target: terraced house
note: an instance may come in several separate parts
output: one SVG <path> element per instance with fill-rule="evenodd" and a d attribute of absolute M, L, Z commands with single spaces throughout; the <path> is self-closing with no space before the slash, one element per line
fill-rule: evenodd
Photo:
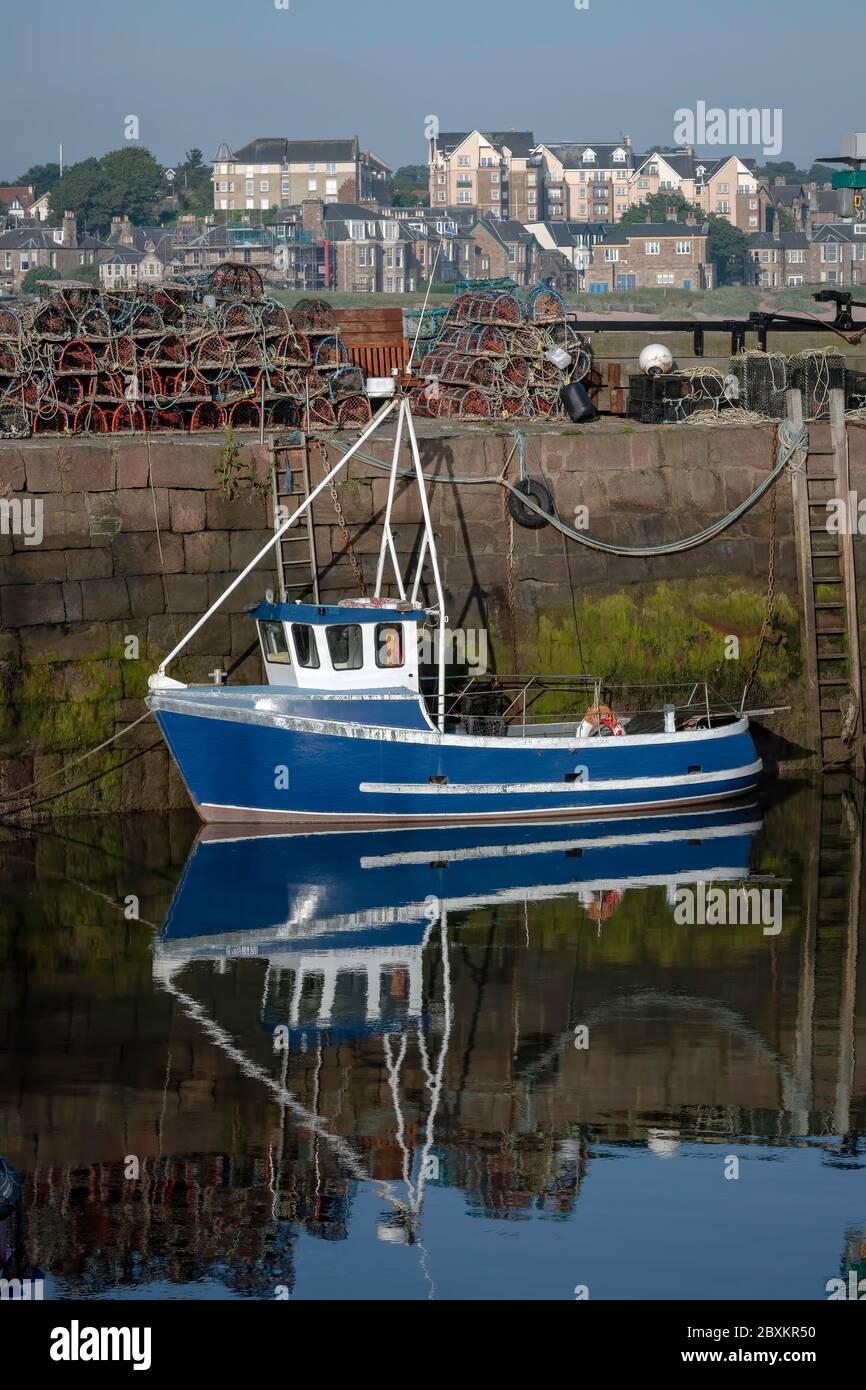
<path fill-rule="evenodd" d="M 859 286 L 866 284 L 866 222 L 822 223 L 814 227 L 809 250 L 809 277 L 811 283 Z"/>
<path fill-rule="evenodd" d="M 670 220 L 664 223 L 628 224 L 607 229 L 603 239 L 592 246 L 590 263 L 586 271 L 586 288 L 591 292 L 600 293 L 641 288 L 658 288 L 700 290 L 713 288 L 713 269 L 707 253 L 708 225 Z"/>
<path fill-rule="evenodd" d="M 768 233 L 755 234 L 749 238 L 748 258 L 750 263 L 749 281 L 754 285 L 764 288 L 793 287 L 806 283 L 810 277 L 810 244 L 805 232 L 791 232 L 774 236 Z"/>
<path fill-rule="evenodd" d="M 386 205 L 391 201 L 391 168 L 369 150 L 361 150 L 357 136 L 348 139 L 303 141 L 280 138 L 258 138 L 234 151 L 224 142 L 218 147 L 213 166 L 214 208 L 218 211 L 258 210 L 263 211 L 297 205 L 308 199 L 320 199 L 324 202 L 371 203 Z"/>
<path fill-rule="evenodd" d="M 73 213 L 67 211 L 60 226 L 52 228 L 33 224 L 21 226 L 0 234 L 0 289 L 13 293 L 19 292 L 25 276 L 33 269 L 48 268 L 72 279 L 79 267 L 93 262 L 106 243 L 92 237 L 78 237 L 76 227 L 76 219 Z"/>

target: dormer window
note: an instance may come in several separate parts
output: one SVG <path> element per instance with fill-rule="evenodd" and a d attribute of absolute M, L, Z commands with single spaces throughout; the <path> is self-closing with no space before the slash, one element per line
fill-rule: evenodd
<path fill-rule="evenodd" d="M 595 151 L 591 149 L 586 149 L 583 154 L 583 161 L 587 163 L 593 163 L 596 159 L 596 155 Z"/>
<path fill-rule="evenodd" d="M 624 149 L 616 149 L 613 154 L 613 161 L 617 163 L 625 162 L 626 156 Z"/>

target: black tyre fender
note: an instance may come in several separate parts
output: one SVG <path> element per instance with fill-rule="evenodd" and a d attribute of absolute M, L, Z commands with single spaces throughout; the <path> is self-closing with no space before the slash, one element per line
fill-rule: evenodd
<path fill-rule="evenodd" d="M 549 524 L 548 519 L 527 508 L 515 493 L 510 491 L 508 501 L 509 514 L 517 524 L 527 529 L 540 529 Z M 526 478 L 515 484 L 516 491 L 528 497 L 549 516 L 553 516 L 555 512 L 552 495 L 545 485 L 534 480 Z"/>

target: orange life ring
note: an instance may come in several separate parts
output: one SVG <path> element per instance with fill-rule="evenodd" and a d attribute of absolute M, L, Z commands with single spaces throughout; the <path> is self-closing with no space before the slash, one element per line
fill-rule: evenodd
<path fill-rule="evenodd" d="M 612 736 L 624 736 L 624 728 L 615 713 L 606 705 L 602 704 L 589 707 L 582 722 L 581 729 L 588 726 L 589 731 L 594 730 L 601 734 L 602 729 L 607 729 Z"/>

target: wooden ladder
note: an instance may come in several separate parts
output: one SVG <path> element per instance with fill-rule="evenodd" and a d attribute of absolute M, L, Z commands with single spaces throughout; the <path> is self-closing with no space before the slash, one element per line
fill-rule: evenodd
<path fill-rule="evenodd" d="M 808 792 L 810 832 L 804 870 L 796 1021 L 792 1070 L 800 1090 L 801 1101 L 795 1112 L 794 1133 L 814 1133 L 814 1110 L 833 1115 L 837 1134 L 848 1133 L 854 1078 L 857 964 L 863 867 L 863 789 L 861 783 L 838 774 L 824 778 Z"/>
<path fill-rule="evenodd" d="M 285 602 L 308 599 L 315 604 L 320 603 L 319 570 L 314 522 L 311 507 L 299 523 L 284 534 L 277 543 L 277 569 L 280 601 Z M 310 491 L 310 466 L 307 435 L 274 436 L 270 442 L 272 461 L 272 488 L 275 530 L 306 501 Z"/>
<path fill-rule="evenodd" d="M 810 444 L 803 465 L 792 472 L 792 482 L 798 570 L 804 613 L 806 692 L 807 699 L 806 728 L 808 742 L 819 754 L 822 768 L 832 764 L 853 764 L 858 772 L 863 770 L 862 693 L 852 526 L 837 534 L 829 532 L 827 502 L 833 498 L 843 499 L 848 509 L 849 477 L 844 392 L 834 389 L 830 394 L 830 448 L 817 448 Z M 802 394 L 793 390 L 788 393 L 788 416 L 794 427 L 803 425 Z M 856 704 L 856 725 L 842 740 L 844 698 L 850 696 Z"/>

